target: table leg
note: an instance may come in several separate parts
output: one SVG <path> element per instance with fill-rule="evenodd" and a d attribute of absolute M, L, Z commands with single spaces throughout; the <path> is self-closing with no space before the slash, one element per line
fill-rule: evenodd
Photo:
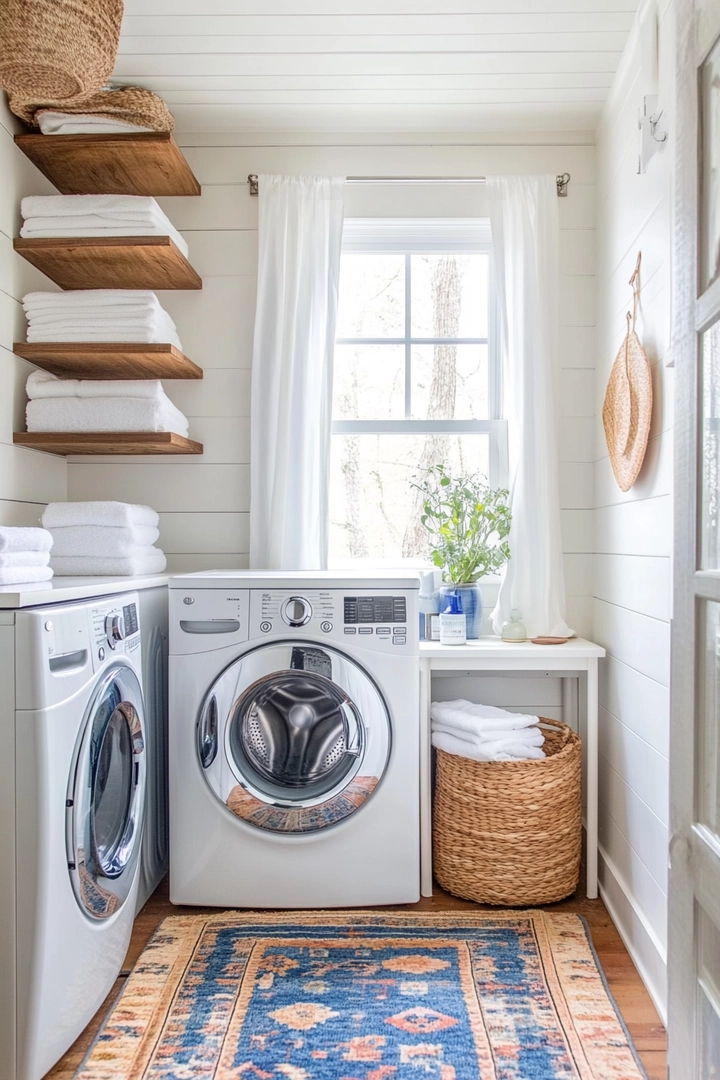
<path fill-rule="evenodd" d="M 586 747 L 587 774 L 586 781 L 586 838 L 587 842 L 586 861 L 586 890 L 588 898 L 593 899 L 598 896 L 598 675 L 598 659 L 590 658 L 587 662 L 587 704 Z"/>
<path fill-rule="evenodd" d="M 431 793 L 431 720 L 430 716 L 431 696 L 431 665 L 429 660 L 420 660 L 420 667 L 420 785 L 420 861 L 421 895 L 432 896 L 433 885 L 432 866 L 432 816 Z"/>
<path fill-rule="evenodd" d="M 577 731 L 579 719 L 577 714 L 578 686 L 579 681 L 577 675 L 565 676 L 561 678 L 562 690 L 562 720 L 575 731 Z"/>

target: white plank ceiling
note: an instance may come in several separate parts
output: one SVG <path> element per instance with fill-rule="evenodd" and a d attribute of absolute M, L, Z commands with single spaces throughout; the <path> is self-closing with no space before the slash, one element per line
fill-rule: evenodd
<path fill-rule="evenodd" d="M 144 86 L 162 95 L 174 113 L 179 132 L 443 131 L 518 130 L 593 131 L 632 23 L 638 0 L 126 0 L 120 47 L 113 81 Z"/>

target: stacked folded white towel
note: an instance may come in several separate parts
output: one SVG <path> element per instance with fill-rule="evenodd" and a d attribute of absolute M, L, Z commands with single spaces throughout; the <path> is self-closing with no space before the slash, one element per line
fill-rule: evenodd
<path fill-rule="evenodd" d="M 433 702 L 431 706 L 432 734 L 432 745 L 449 753 L 479 761 L 508 761 L 544 758 L 544 734 L 538 726 L 539 717 L 527 714 L 517 714 L 497 707 L 475 704 L 463 699 L 445 702 Z"/>
<path fill-rule="evenodd" d="M 159 380 L 86 380 L 60 379 L 46 371 L 36 370 L 28 378 L 26 388 L 29 400 L 26 409 L 27 431 L 32 432 L 153 432 L 166 431 L 187 437 L 189 428 L 188 420 L 166 395 Z"/>
<path fill-rule="evenodd" d="M 0 526 L 0 586 L 46 581 L 53 577 L 53 571 L 49 565 L 53 538 L 50 532 L 40 528 Z"/>
<path fill-rule="evenodd" d="M 62 292 L 35 292 L 24 295 L 23 305 L 28 321 L 27 340 L 32 343 L 51 342 L 114 342 L 169 343 L 182 350 L 175 323 L 162 306 L 154 292 L 147 290 L 71 290 Z"/>
<path fill-rule="evenodd" d="M 52 237 L 101 237 L 155 235 L 169 236 L 184 255 L 188 255 L 188 245 L 160 208 L 156 200 L 150 196 L 86 194 L 77 195 L 27 196 L 21 200 L 21 212 L 24 223 L 21 229 L 21 236 L 27 238 Z"/>
<path fill-rule="evenodd" d="M 166 568 L 165 554 L 154 545 L 158 538 L 158 514 L 149 507 L 112 501 L 89 501 L 84 502 L 50 503 L 43 514 L 42 522 L 52 535 L 53 548 L 51 565 L 58 576 L 137 576 L 160 573 Z"/>

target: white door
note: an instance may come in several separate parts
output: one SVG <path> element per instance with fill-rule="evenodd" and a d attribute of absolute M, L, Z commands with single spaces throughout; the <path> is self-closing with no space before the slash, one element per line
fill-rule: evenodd
<path fill-rule="evenodd" d="M 677 382 L 676 413 L 674 612 L 672 634 L 671 813 L 669 925 L 669 1067 L 671 1080 L 709 1080 L 720 1077 L 720 0 L 677 0 L 677 88 L 676 143 L 677 147 L 674 272 L 674 348 Z"/>

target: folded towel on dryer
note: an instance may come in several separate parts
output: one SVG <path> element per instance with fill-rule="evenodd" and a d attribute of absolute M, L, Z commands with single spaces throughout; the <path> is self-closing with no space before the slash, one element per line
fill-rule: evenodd
<path fill-rule="evenodd" d="M 152 547 L 138 549 L 136 554 L 124 557 L 62 556 L 52 557 L 51 564 L 54 571 L 58 576 L 137 576 L 161 573 L 165 570 L 167 563 L 164 553 L 159 549 Z"/>
<path fill-rule="evenodd" d="M 14 551 L 6 553 L 0 553 L 0 568 L 40 567 L 48 565 L 50 560 L 50 551 Z"/>
<path fill-rule="evenodd" d="M 151 548 L 160 536 L 157 527 L 138 525 L 127 527 L 118 527 L 95 525 L 52 527 L 53 545 L 53 558 L 60 556 L 127 557 L 135 556 L 139 550 Z"/>
<path fill-rule="evenodd" d="M 0 567 L 0 586 L 46 581 L 53 577 L 53 571 L 50 566 L 27 566 L 25 567 Z"/>
<path fill-rule="evenodd" d="M 42 523 L 46 530 L 56 527 L 84 525 L 92 525 L 130 528 L 137 525 L 154 527 L 158 525 L 159 517 L 156 511 L 147 505 L 132 504 L 116 501 L 77 501 L 73 502 L 57 502 L 49 503 L 42 516 Z"/>
<path fill-rule="evenodd" d="M 48 552 L 52 546 L 53 540 L 51 533 L 44 528 L 32 527 L 22 527 L 0 526 L 0 552 Z"/>

